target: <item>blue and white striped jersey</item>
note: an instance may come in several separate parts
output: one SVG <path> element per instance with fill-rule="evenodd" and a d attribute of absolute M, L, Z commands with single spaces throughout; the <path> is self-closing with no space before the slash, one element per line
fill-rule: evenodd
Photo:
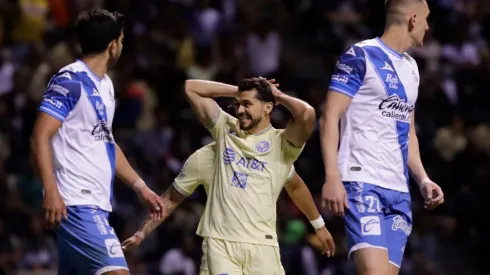
<path fill-rule="evenodd" d="M 40 106 L 40 111 L 48 114 L 61 121 L 62 125 L 51 141 L 55 176 L 58 188 L 66 206 L 81 205 L 93 205 L 107 211 L 113 210 L 111 205 L 115 170 L 115 145 L 111 130 L 115 108 L 114 88 L 111 79 L 106 75 L 101 79 L 92 73 L 82 60 L 78 60 L 60 70 L 50 81 Z"/>
<path fill-rule="evenodd" d="M 338 156 L 338 163 L 342 181 L 365 182 L 385 188 L 408 193 L 408 145 L 411 113 L 413 112 L 418 94 L 419 78 L 418 68 L 414 59 L 406 53 L 400 54 L 391 49 L 383 43 L 380 38 L 363 41 L 354 45 L 341 55 L 331 79 L 329 90 L 339 92 L 352 98 L 352 102 L 341 119 L 340 145 Z"/>

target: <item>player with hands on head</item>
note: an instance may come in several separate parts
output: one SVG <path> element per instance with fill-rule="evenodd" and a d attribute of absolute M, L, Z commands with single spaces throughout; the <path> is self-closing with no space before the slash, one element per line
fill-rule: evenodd
<path fill-rule="evenodd" d="M 189 157 L 181 171 L 174 181 L 172 186 L 161 196 L 165 206 L 165 218 L 159 221 L 147 220 L 134 235 L 123 242 L 122 245 L 124 251 L 131 251 L 137 248 L 144 239 L 172 214 L 185 198 L 192 194 L 199 185 L 203 185 L 207 195 L 213 182 L 212 178 L 213 176 L 216 144 L 214 142 L 201 148 Z M 293 166 L 285 183 L 284 188 L 292 200 L 298 208 L 310 221 L 316 232 L 316 234 L 321 244 L 322 254 L 332 257 L 335 253 L 335 245 L 331 236 L 324 223 L 321 219 L 312 197 L 306 185 L 301 178 L 295 171 Z M 203 253 L 200 270 L 200 275 L 210 274 L 207 265 L 207 251 L 205 242 L 203 242 Z M 213 203 L 210 197 L 206 203 Z"/>
<path fill-rule="evenodd" d="M 335 215 L 344 216 L 350 257 L 354 258 L 358 274 L 364 275 L 373 274 L 398 274 L 407 240 L 412 228 L 412 215 L 409 188 L 409 173 L 418 185 L 424 199 L 426 208 L 433 209 L 444 202 L 444 195 L 440 187 L 429 178 L 422 164 L 417 136 L 415 129 L 415 108 L 420 78 L 416 61 L 406 52 L 409 48 L 421 45 L 428 26 L 429 7 L 425 0 L 389 0 L 385 2 L 387 23 L 384 33 L 381 37 L 360 42 L 348 48 L 340 57 L 331 81 L 320 126 L 322 151 L 325 168 L 325 181 L 322 191 L 322 207 Z"/>

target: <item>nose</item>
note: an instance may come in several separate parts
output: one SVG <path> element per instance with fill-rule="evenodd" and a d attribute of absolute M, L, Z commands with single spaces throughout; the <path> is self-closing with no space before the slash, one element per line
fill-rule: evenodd
<path fill-rule="evenodd" d="M 239 105 L 237 109 L 237 114 L 240 114 L 245 112 L 245 107 L 243 105 Z"/>

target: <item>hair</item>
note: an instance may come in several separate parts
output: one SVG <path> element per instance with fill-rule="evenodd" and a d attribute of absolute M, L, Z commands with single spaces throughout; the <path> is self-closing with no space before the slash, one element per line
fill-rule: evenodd
<path fill-rule="evenodd" d="M 80 14 L 76 22 L 76 35 L 82 51 L 82 56 L 97 54 L 104 52 L 112 41 L 119 39 L 124 27 L 124 16 L 117 12 L 111 12 L 101 9 L 95 9 L 81 14 Z"/>
<path fill-rule="evenodd" d="M 406 7 L 412 4 L 417 3 L 421 3 L 425 1 L 426 0 L 385 0 L 385 4 L 386 24 L 389 25 L 395 24 L 400 25 L 405 24 L 405 11 Z"/>
<path fill-rule="evenodd" d="M 266 79 L 262 78 L 255 77 L 253 78 L 246 78 L 239 81 L 238 86 L 238 91 L 241 92 L 255 90 L 257 91 L 256 96 L 256 98 L 262 102 L 266 103 L 271 102 L 275 105 L 275 97 L 273 96 L 271 88 L 269 83 Z"/>

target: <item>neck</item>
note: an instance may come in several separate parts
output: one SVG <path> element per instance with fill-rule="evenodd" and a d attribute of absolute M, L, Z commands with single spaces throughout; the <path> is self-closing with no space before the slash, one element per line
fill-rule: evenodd
<path fill-rule="evenodd" d="M 260 133 L 269 127 L 270 127 L 271 123 L 270 124 L 270 119 L 262 119 L 264 120 L 260 121 L 258 125 L 252 129 L 248 131 L 246 131 L 247 134 L 252 135 L 258 134 Z"/>
<path fill-rule="evenodd" d="M 381 36 L 381 40 L 389 47 L 393 50 L 401 54 L 402 54 L 412 47 L 414 43 L 412 39 L 409 34 L 404 27 L 399 26 L 395 25 L 391 25 L 386 28 L 383 35 Z"/>
<path fill-rule="evenodd" d="M 102 79 L 107 71 L 108 67 L 108 58 L 102 55 L 92 55 L 90 56 L 86 56 L 81 59 L 92 72 L 94 74 L 98 77 Z"/>

